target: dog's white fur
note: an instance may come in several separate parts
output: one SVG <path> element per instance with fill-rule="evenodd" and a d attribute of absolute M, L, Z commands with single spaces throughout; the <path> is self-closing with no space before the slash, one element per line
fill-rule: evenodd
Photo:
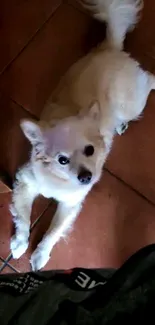
<path fill-rule="evenodd" d="M 50 226 L 43 239 L 32 255 L 30 262 L 34 271 L 43 267 L 48 262 L 52 248 L 59 241 L 60 237 L 65 236 L 79 212 L 87 194 L 95 183 L 100 179 L 102 168 L 110 149 L 116 129 L 120 133 L 121 125 L 138 118 L 143 110 L 149 93 L 155 86 L 155 80 L 154 76 L 142 70 L 137 62 L 130 58 L 128 54 L 122 51 L 123 43 L 127 31 L 135 25 L 139 11 L 142 6 L 142 2 L 138 0 L 95 0 L 94 4 L 89 6 L 95 10 L 94 17 L 107 21 L 107 34 L 106 41 L 85 57 L 72 66 L 59 85 L 46 105 L 39 123 L 25 120 L 21 122 L 21 126 L 26 136 L 32 144 L 32 152 L 30 161 L 17 172 L 13 193 L 11 209 L 17 231 L 11 241 L 11 250 L 14 258 L 18 258 L 27 250 L 30 230 L 30 217 L 32 204 L 35 198 L 40 194 L 48 198 L 53 198 L 59 202 L 57 210 Z M 81 166 L 92 172 L 92 178 L 90 184 L 81 184 L 78 179 L 78 173 Z M 96 149 L 91 157 L 84 156 L 84 147 L 90 144 Z M 69 165 L 59 165 L 58 156 L 63 154 L 70 159 Z"/>

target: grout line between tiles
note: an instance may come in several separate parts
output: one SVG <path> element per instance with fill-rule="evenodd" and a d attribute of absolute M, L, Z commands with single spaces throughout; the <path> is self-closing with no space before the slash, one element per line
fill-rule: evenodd
<path fill-rule="evenodd" d="M 9 263 L 12 258 L 12 254 L 10 253 L 7 257 L 6 259 L 6 263 Z"/>
<path fill-rule="evenodd" d="M 4 263 L 6 262 L 6 260 L 0 256 L 0 260 Z"/>
<path fill-rule="evenodd" d="M 7 95 L 6 93 L 5 95 L 6 99 L 7 99 L 11 101 L 20 108 L 25 111 L 29 113 L 33 119 L 38 120 L 40 119 L 28 109 L 24 108 L 22 105 L 15 101 L 12 97 Z"/>
<path fill-rule="evenodd" d="M 19 269 L 17 269 L 10 264 L 10 263 L 13 258 L 11 252 L 6 259 L 6 265 L 8 266 L 17 273 L 21 273 Z M 3 266 L 2 271 L 4 268 Z M 0 271 L 1 273 L 1 269 Z"/>
<path fill-rule="evenodd" d="M 0 273 L 3 271 L 6 266 L 7 266 L 11 269 L 16 273 L 19 273 L 19 271 L 13 267 L 13 266 L 9 264 L 7 259 L 9 258 L 6 259 L 6 260 L 1 257 L 0 258 L 0 259 L 3 263 L 0 268 Z"/>
<path fill-rule="evenodd" d="M 15 60 L 19 57 L 29 44 L 33 42 L 33 40 L 45 26 L 49 21 L 56 13 L 59 8 L 62 4 L 62 2 L 60 2 L 59 5 L 57 5 L 55 9 L 48 18 L 44 22 L 36 31 L 24 46 L 18 53 L 4 68 L 0 73 L 0 78 L 3 74 Z M 32 118 L 34 118 L 38 120 L 40 118 L 38 118 L 29 110 L 24 107 L 19 103 L 15 101 L 12 97 L 13 96 L 9 96 L 1 89 L 0 88 L 0 92 L 7 98 L 20 107 L 25 111 L 31 114 Z"/>
<path fill-rule="evenodd" d="M 53 202 L 53 200 L 50 200 L 50 201 L 47 206 L 43 211 L 38 217 L 32 224 L 31 226 L 30 233 L 31 233 L 35 226 L 36 226 L 40 219 L 48 209 Z"/>
<path fill-rule="evenodd" d="M 1 272 L 2 271 L 4 267 L 5 261 L 1 256 L 0 258 L 1 263 L 2 261 L 2 265 L 0 267 L 0 274 Z"/>
<path fill-rule="evenodd" d="M 1 274 L 1 273 L 4 269 L 6 265 L 6 263 L 3 263 L 0 269 L 0 276 Z"/>
<path fill-rule="evenodd" d="M 88 14 L 84 11 L 81 9 L 80 9 L 67 1 L 60 1 L 60 2 L 56 7 L 55 9 L 50 15 L 36 31 L 30 38 L 24 46 L 18 53 L 4 68 L 0 73 L 0 76 L 4 75 L 3 74 L 9 67 L 21 54 L 29 44 L 33 42 L 33 41 L 37 35 L 48 23 L 50 19 L 54 16 L 61 5 L 65 4 L 77 10 L 83 14 L 88 16 Z M 25 108 L 19 103 L 15 101 L 12 97 L 5 94 L 8 99 L 9 99 L 17 105 L 21 107 L 24 111 L 26 111 L 30 113 L 32 117 L 39 119 L 39 118 L 34 115 L 30 110 Z M 4 90 L 3 92 L 1 88 L 0 90 L 2 94 L 4 94 Z"/>
<path fill-rule="evenodd" d="M 44 21 L 41 26 L 36 29 L 36 33 L 35 31 L 34 33 L 29 39 L 25 45 L 23 46 L 21 50 L 19 50 L 18 54 L 13 58 L 10 61 L 2 70 L 1 72 L 0 70 L 0 77 L 8 68 L 18 57 L 25 49 L 33 40 L 40 31 L 48 22 L 51 18 L 56 12 L 61 5 L 62 3 L 60 2 L 56 7 L 55 9 L 50 15 L 47 19 L 47 20 Z"/>
<path fill-rule="evenodd" d="M 6 265 L 12 269 L 15 273 L 20 273 L 20 271 L 14 267 L 9 263 L 6 263 Z"/>
<path fill-rule="evenodd" d="M 8 267 L 13 271 L 16 273 L 21 273 L 19 271 L 10 264 L 6 262 L 2 270 L 7 266 Z"/>
<path fill-rule="evenodd" d="M 125 182 L 125 181 L 115 174 L 108 169 L 106 168 L 103 169 L 110 174 L 110 175 L 114 177 L 119 181 L 126 186 L 131 190 L 133 191 L 138 195 L 145 200 L 150 204 L 155 207 L 155 203 L 147 198 L 147 197 L 133 187 L 129 184 Z"/>
<path fill-rule="evenodd" d="M 3 98 L 7 100 L 8 100 L 15 104 L 19 108 L 23 111 L 29 113 L 32 119 L 34 119 L 38 121 L 39 119 L 38 117 L 29 110 L 25 108 L 20 104 L 13 99 L 12 97 L 0 90 L 0 94 L 5 97 Z"/>

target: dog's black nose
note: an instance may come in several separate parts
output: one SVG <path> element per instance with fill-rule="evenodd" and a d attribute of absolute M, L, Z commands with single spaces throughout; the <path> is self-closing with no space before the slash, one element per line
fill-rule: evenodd
<path fill-rule="evenodd" d="M 79 180 L 81 184 L 85 184 L 85 185 L 90 183 L 92 176 L 92 174 L 89 170 L 82 168 L 79 173 L 78 176 L 78 180 Z"/>

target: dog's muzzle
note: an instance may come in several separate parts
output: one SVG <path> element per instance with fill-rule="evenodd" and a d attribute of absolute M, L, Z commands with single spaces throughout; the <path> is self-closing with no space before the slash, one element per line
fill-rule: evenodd
<path fill-rule="evenodd" d="M 78 180 L 79 180 L 81 184 L 85 185 L 89 184 L 92 178 L 92 173 L 88 170 L 84 168 L 81 168 L 81 169 L 78 175 Z"/>

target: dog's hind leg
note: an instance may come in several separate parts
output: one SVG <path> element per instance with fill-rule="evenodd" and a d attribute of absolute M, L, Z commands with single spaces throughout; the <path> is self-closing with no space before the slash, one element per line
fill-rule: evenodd
<path fill-rule="evenodd" d="M 130 121 L 134 121 L 138 120 L 142 113 L 144 109 L 149 95 L 151 91 L 155 89 L 155 76 L 152 74 L 148 72 L 143 71 L 140 67 L 138 73 L 136 77 L 138 79 L 131 78 L 128 83 L 126 88 L 124 88 L 124 94 L 125 94 L 123 103 L 120 106 L 117 111 L 117 117 L 118 125 L 116 125 L 116 132 L 120 135 L 122 135 L 126 130 Z M 130 89 L 130 92 L 128 94 L 128 89 Z M 131 89 L 130 87 L 132 84 Z"/>
<path fill-rule="evenodd" d="M 150 81 L 150 91 L 153 90 L 155 90 L 155 77 L 152 73 L 148 73 Z"/>
<path fill-rule="evenodd" d="M 116 127 L 116 131 L 118 135 L 121 135 L 125 133 L 125 132 L 128 128 L 128 122 L 124 123 L 123 123 Z"/>

